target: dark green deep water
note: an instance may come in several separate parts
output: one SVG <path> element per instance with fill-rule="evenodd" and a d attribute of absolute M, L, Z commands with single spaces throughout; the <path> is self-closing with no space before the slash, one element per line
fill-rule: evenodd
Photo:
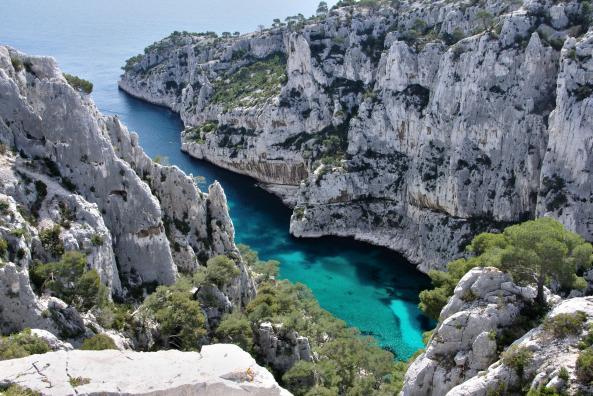
<path fill-rule="evenodd" d="M 290 212 L 277 198 L 256 187 L 254 181 L 191 158 L 180 152 L 179 130 L 183 129 L 179 116 L 165 109 L 144 103 L 118 91 L 116 83 L 125 59 L 142 51 L 145 46 L 175 30 L 202 31 L 252 31 L 260 24 L 269 24 L 273 18 L 300 13 L 310 16 L 318 0 L 302 0 L 231 0 L 217 1 L 195 0 L 162 1 L 158 0 L 56 0 L 52 1 L 2 0 L 0 4 L 0 44 L 8 44 L 28 53 L 55 56 L 64 71 L 92 80 L 95 86 L 92 97 L 104 114 L 116 114 L 133 130 L 139 134 L 141 145 L 150 156 L 163 155 L 186 172 L 203 176 L 208 184 L 217 179 L 223 186 L 228 197 L 238 242 L 248 244 L 258 252 L 263 259 L 278 259 L 281 263 L 281 277 L 309 286 L 323 307 L 364 333 L 374 336 L 401 359 L 405 359 L 422 346 L 421 333 L 429 328 L 431 323 L 417 310 L 418 292 L 428 286 L 428 280 L 401 256 L 388 250 L 342 238 L 296 239 L 288 234 Z"/>

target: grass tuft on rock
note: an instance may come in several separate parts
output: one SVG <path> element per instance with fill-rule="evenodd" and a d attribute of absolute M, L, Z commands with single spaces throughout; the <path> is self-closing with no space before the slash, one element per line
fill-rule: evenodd
<path fill-rule="evenodd" d="M 49 352 L 51 350 L 47 342 L 39 337 L 31 333 L 31 329 L 26 329 L 18 333 L 5 337 L 0 337 L 0 360 L 4 360 L 20 358 L 36 354 L 41 354 Z"/>
<path fill-rule="evenodd" d="M 84 340 L 82 345 L 80 349 L 83 350 L 95 350 L 93 351 L 104 350 L 117 349 L 116 345 L 112 338 L 104 334 L 97 334 L 93 336 Z"/>

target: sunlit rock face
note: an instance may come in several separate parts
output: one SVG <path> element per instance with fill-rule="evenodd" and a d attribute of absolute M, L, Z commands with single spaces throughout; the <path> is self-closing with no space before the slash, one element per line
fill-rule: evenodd
<path fill-rule="evenodd" d="M 0 46 L 0 239 L 6 242 L 0 261 L 0 333 L 11 333 L 27 327 L 46 330 L 69 339 L 85 335 L 91 321 L 57 298 L 45 296 L 42 290 L 34 290 L 29 272 L 34 263 L 57 262 L 64 252 L 81 252 L 86 258 L 88 270 L 96 270 L 101 281 L 114 297 L 125 298 L 134 292 L 149 286 L 174 283 L 179 273 L 190 274 L 216 255 L 227 255 L 234 260 L 241 273 L 220 291 L 229 302 L 229 309 L 246 304 L 255 295 L 255 286 L 235 245 L 233 224 L 230 218 L 225 193 L 217 182 L 205 193 L 199 190 L 193 179 L 175 167 L 163 166 L 152 161 L 138 145 L 138 136 L 128 131 L 117 118 L 101 115 L 88 95 L 70 85 L 52 58 L 28 56 L 8 47 Z"/>
<path fill-rule="evenodd" d="M 426 350 L 411 363 L 405 375 L 401 396 L 468 396 L 486 396 L 500 392 L 504 394 L 523 394 L 526 389 L 538 390 L 542 387 L 564 394 L 591 394 L 592 386 L 577 379 L 576 362 L 581 350 L 578 344 L 586 338 L 593 320 L 593 297 L 568 298 L 564 300 L 545 289 L 545 297 L 551 311 L 539 322 L 530 321 L 529 316 L 537 293 L 533 286 L 521 287 L 513 283 L 510 276 L 493 267 L 473 268 L 460 280 L 447 304 L 441 312 L 439 322 L 427 345 Z M 574 331 L 565 330 L 556 332 L 546 328 L 546 324 L 561 314 L 579 317 Z M 518 350 L 526 354 L 525 362 L 519 371 L 503 357 Z"/>
<path fill-rule="evenodd" d="M 111 350 L 99 351 L 65 351 L 53 352 L 0 362 L 0 384 L 16 384 L 41 393 L 51 395 L 79 394 L 84 395 L 143 395 L 156 393 L 167 396 L 195 394 L 207 396 L 229 395 L 236 396 L 290 396 L 290 393 L 279 386 L 270 372 L 258 365 L 252 357 L 235 345 L 217 344 L 203 347 L 201 352 L 182 352 L 173 350 L 147 353 Z M 39 366 L 39 370 L 31 369 Z"/>
<path fill-rule="evenodd" d="M 399 250 L 423 270 L 442 267 L 448 260 L 462 255 L 465 244 L 478 232 L 497 229 L 514 222 L 543 215 L 552 215 L 588 239 L 593 239 L 593 221 L 590 147 L 593 131 L 591 120 L 591 39 L 580 2 L 530 0 L 523 3 L 488 1 L 478 4 L 438 1 L 427 5 L 415 0 L 369 8 L 360 6 L 337 8 L 325 17 L 236 37 L 216 38 L 212 36 L 178 33 L 148 47 L 144 55 L 129 61 L 119 87 L 136 96 L 177 110 L 187 127 L 183 134 L 182 149 L 194 156 L 274 185 L 271 189 L 294 208 L 290 230 L 296 236 L 345 235 Z"/>

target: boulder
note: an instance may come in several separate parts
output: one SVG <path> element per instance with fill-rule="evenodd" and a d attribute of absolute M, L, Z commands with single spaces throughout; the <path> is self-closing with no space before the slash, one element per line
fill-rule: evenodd
<path fill-rule="evenodd" d="M 53 352 L 0 362 L 0 384 L 4 386 L 16 384 L 47 395 L 138 395 L 157 394 L 167 396 L 179 396 L 191 394 L 197 394 L 205 396 L 248 396 L 287 396 L 291 394 L 279 386 L 272 375 L 266 369 L 259 366 L 250 355 L 234 345 L 217 344 L 203 347 L 201 352 L 182 352 L 173 350 L 147 353 L 111 350 L 97 351 L 84 351 L 78 350 Z"/>

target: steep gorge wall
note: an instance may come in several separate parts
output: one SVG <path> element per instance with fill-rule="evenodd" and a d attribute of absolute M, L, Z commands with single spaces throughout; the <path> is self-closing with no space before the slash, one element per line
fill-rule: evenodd
<path fill-rule="evenodd" d="M 295 236 L 345 235 L 399 250 L 426 271 L 462 254 L 464 246 L 476 233 L 537 216 L 552 215 L 591 241 L 593 237 L 591 161 L 592 124 L 592 33 L 588 30 L 587 8 L 580 2 L 527 1 L 523 3 L 503 1 L 461 2 L 433 2 L 405 1 L 373 7 L 341 7 L 320 18 L 238 37 L 222 38 L 179 32 L 147 48 L 145 54 L 129 61 L 119 87 L 134 95 L 178 111 L 187 127 L 183 134 L 183 149 L 192 155 L 275 185 L 274 190 L 286 193 L 295 206 L 290 229 Z"/>
<path fill-rule="evenodd" d="M 85 323 L 76 309 L 54 297 L 35 295 L 28 269 L 40 264 L 59 260 L 63 252 L 74 251 L 84 253 L 89 269 L 95 269 L 114 297 L 125 298 L 158 284 L 173 284 L 179 273 L 191 273 L 213 256 L 226 255 L 233 258 L 241 273 L 221 290 L 232 306 L 243 306 L 255 296 L 254 283 L 234 243 L 234 232 L 224 192 L 218 182 L 210 186 L 208 194 L 201 192 L 192 179 L 177 168 L 156 164 L 139 148 L 137 135 L 128 131 L 117 118 L 100 115 L 90 97 L 69 84 L 53 59 L 28 56 L 8 47 L 0 46 L 0 240 L 7 245 L 0 250 L 0 314 L 0 332 L 9 333 L 28 327 L 42 328 L 69 338 L 85 333 Z"/>

